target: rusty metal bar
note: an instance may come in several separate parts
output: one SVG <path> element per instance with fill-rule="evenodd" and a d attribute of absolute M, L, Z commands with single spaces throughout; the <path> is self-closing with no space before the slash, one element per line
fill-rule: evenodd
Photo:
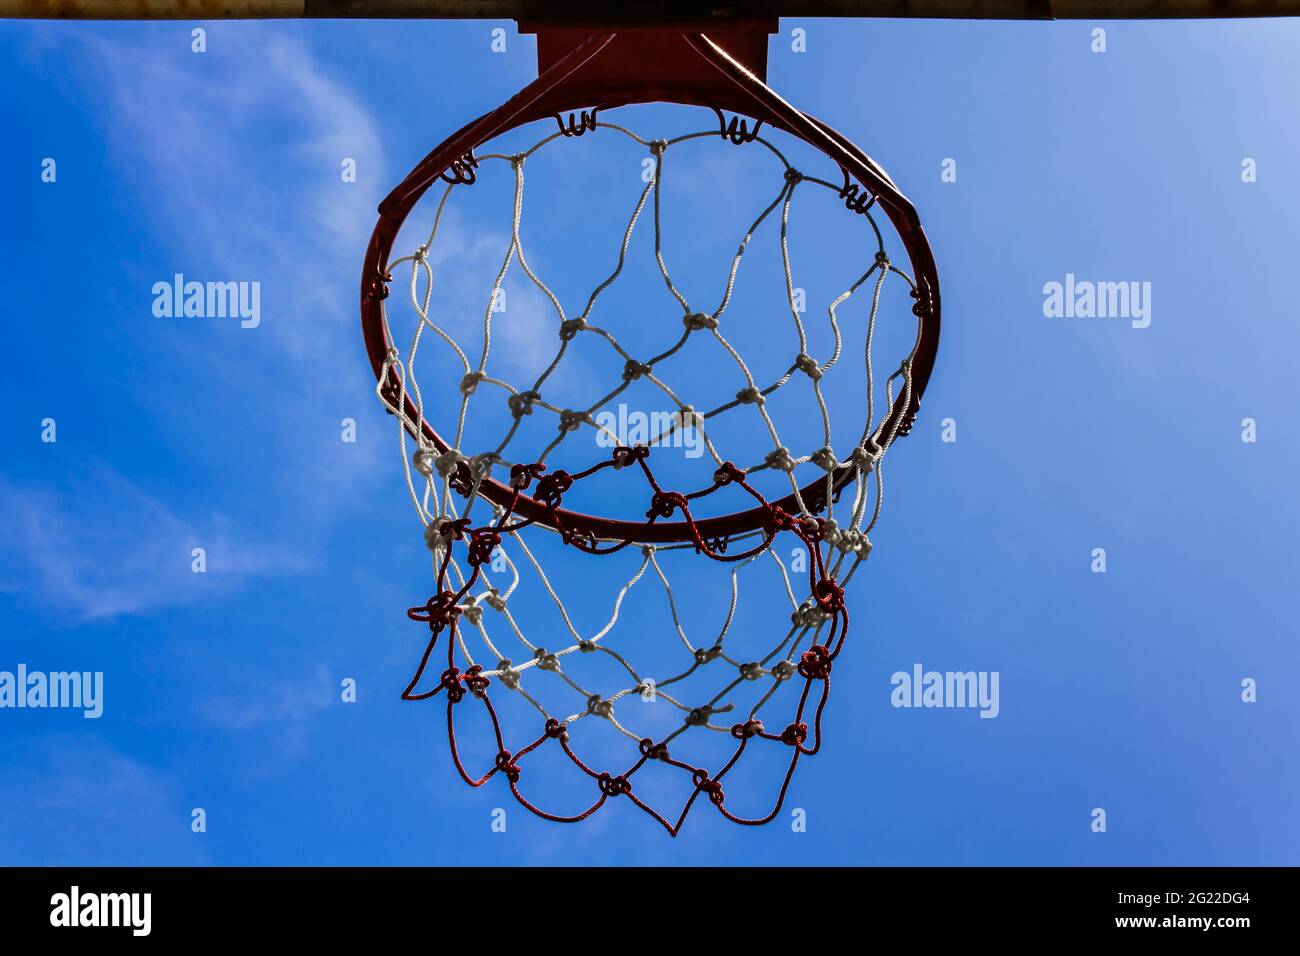
<path fill-rule="evenodd" d="M 1029 20 L 1072 19 L 1190 19 L 1300 16 L 1300 0 L 740 0 L 731 4 L 710 0 L 445 0 L 0 0 L 0 18 L 115 20 L 292 19 L 517 19 L 559 22 L 599 22 L 607 25 L 646 20 L 720 21 L 737 18 L 780 17 L 935 18 Z"/>

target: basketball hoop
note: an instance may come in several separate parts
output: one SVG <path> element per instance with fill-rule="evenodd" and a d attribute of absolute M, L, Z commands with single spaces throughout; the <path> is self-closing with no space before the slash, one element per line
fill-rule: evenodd
<path fill-rule="evenodd" d="M 939 328 L 939 289 L 933 259 L 915 211 L 886 174 L 850 140 L 784 101 L 763 82 L 769 20 L 720 24 L 652 24 L 609 28 L 524 24 L 538 36 L 539 77 L 519 94 L 443 141 L 385 200 L 365 258 L 361 294 L 362 325 L 380 399 L 396 418 L 407 485 L 433 556 L 434 594 L 407 614 L 428 627 L 428 640 L 405 699 L 445 698 L 451 755 L 463 780 L 475 787 L 501 776 L 522 805 L 548 820 L 572 822 L 587 818 L 611 799 L 626 797 L 675 835 L 702 793 L 725 818 L 744 824 L 768 823 L 780 811 L 798 759 L 818 752 L 832 666 L 849 631 L 844 587 L 871 548 L 868 535 L 880 515 L 883 461 L 897 437 L 909 433 L 934 362 Z M 850 216 L 861 216 L 877 247 L 869 267 L 828 309 L 835 352 L 819 359 L 802 348 L 775 382 L 760 382 L 720 327 L 749 241 L 761 224 L 779 214 L 787 293 L 794 293 L 784 225 L 794 196 L 800 188 L 827 190 Z M 592 293 L 581 315 L 571 315 L 529 264 L 520 238 L 524 169 L 543 148 L 588 136 L 622 136 L 645 149 L 653 169 L 627 225 L 615 272 Z M 781 169 L 780 192 L 745 235 L 717 310 L 701 312 L 677 289 L 660 250 L 660 178 L 666 153 L 705 136 L 770 153 Z M 481 360 L 477 364 L 433 314 L 434 249 L 445 203 L 457 190 L 476 189 L 487 168 L 508 168 L 514 184 L 511 239 L 485 314 Z M 695 705 L 663 693 L 684 714 L 680 728 L 659 737 L 637 735 L 621 722 L 614 704 L 655 684 L 604 640 L 615 625 L 623 597 L 651 568 L 667 590 L 675 629 L 691 655 L 687 674 L 734 667 L 721 689 Z M 553 468 L 547 460 L 570 434 L 594 426 L 597 407 L 565 408 L 548 401 L 550 378 L 578 335 L 604 337 L 623 366 L 606 404 L 636 381 L 653 382 L 676 406 L 672 424 L 644 444 L 615 441 L 611 452 L 573 468 Z M 653 219 L 657 266 L 682 312 L 674 343 L 649 360 L 631 356 L 613 332 L 593 322 L 599 296 L 620 277 L 641 214 Z M 559 342 L 557 358 L 531 387 L 516 388 L 487 367 L 494 305 L 507 272 L 515 263 L 555 309 Z M 771 555 L 777 541 L 788 541 L 809 555 L 806 583 L 796 585 L 777 558 L 792 608 L 789 630 L 769 653 L 753 660 L 731 658 L 724 645 L 735 610 L 738 572 Z M 638 569 L 618 594 L 610 624 L 593 636 L 576 629 L 535 543 L 539 537 L 588 556 L 640 555 Z M 840 356 L 837 309 L 861 288 L 872 292 L 866 339 L 867 422 L 854 446 L 835 452 L 821 382 Z M 712 646 L 696 646 L 687 638 L 661 558 L 667 554 L 730 567 L 732 609 Z M 660 376 L 659 368 L 699 338 L 722 344 L 741 376 L 735 399 L 703 413 Z M 886 384 L 887 402 L 876 416 L 872 347 L 882 288 L 889 277 L 906 282 L 915 335 Z M 770 811 L 746 817 L 728 807 L 722 781 L 757 740 L 788 749 L 789 757 Z M 592 787 L 590 801 L 568 813 L 545 809 L 525 795 L 521 782 L 528 759 L 543 747 L 558 747 Z M 554 653 L 527 637 L 509 602 L 529 565 L 563 615 L 572 643 Z M 824 444 L 792 451 L 782 444 L 767 405 L 792 381 L 808 382 L 824 423 Z M 673 432 L 700 427 L 715 465 L 710 479 L 684 489 L 667 488 L 656 475 L 656 450 Z M 610 118 L 621 108 L 650 102 L 704 107 L 714 125 L 674 138 L 645 137 Z M 722 456 L 708 437 L 713 422 L 737 408 L 753 408 L 774 446 L 761 460 L 740 465 Z M 637 746 L 624 764 L 601 770 L 582 757 L 572 735 L 580 719 L 602 717 Z M 497 755 L 481 774 L 464 767 L 456 734 L 456 713 L 475 700 L 486 712 Z M 639 483 L 642 502 L 632 514 L 592 514 L 563 506 L 576 490 L 605 479 Z M 488 389 L 504 390 L 511 424 L 504 440 L 472 447 L 464 429 L 471 399 Z M 689 777 L 691 790 L 679 812 L 660 811 L 633 788 L 637 775 L 649 762 L 669 766 Z M 464 370 L 458 382 L 441 381 L 437 398 L 415 378 L 415 356 L 426 330 L 451 348 Z M 595 694 L 568 674 L 573 655 L 612 654 L 630 676 L 630 686 Z M 490 686 L 525 697 L 543 716 L 538 731 L 518 745 L 508 744 Z M 677 756 L 677 737 L 699 726 L 730 735 L 735 750 L 713 771 Z M 437 184 L 441 192 L 430 238 L 408 255 L 392 254 L 399 231 L 424 195 Z M 534 413 L 556 416 L 558 434 L 535 458 L 507 458 L 516 430 Z M 405 355 L 389 324 L 395 269 L 410 267 L 409 297 L 417 325 Z M 585 696 L 582 709 L 566 717 L 541 704 L 528 688 L 548 671 Z M 829 162 L 829 176 L 799 170 L 767 137 L 773 133 L 810 145 Z M 516 666 L 490 637 L 486 619 L 495 613 L 525 646 L 531 659 Z M 734 710 L 729 694 L 751 681 L 771 686 L 742 718 L 722 726 L 715 717 Z M 796 685 L 792 718 L 769 730 L 759 715 L 788 681 Z M 494 152 L 489 143 L 529 124 L 543 125 L 541 140 L 520 152 Z M 875 217 L 882 210 L 908 259 L 906 271 L 892 261 Z M 789 492 L 773 499 L 753 481 L 763 471 L 789 483 Z M 425 415 L 460 408 L 451 432 L 439 431 Z M 492 660 L 479 664 L 465 635 L 477 629 Z M 492 509 L 491 521 L 469 515 L 480 498 Z M 842 494 L 849 493 L 847 521 L 832 514 Z M 807 341 L 794 299 L 789 303 L 801 344 Z M 660 690 L 685 678 L 684 673 L 659 680 Z M 446 666 L 431 663 L 442 640 Z M 508 587 L 494 585 L 493 573 L 511 576 Z M 720 514 L 696 514 L 725 500 Z"/>

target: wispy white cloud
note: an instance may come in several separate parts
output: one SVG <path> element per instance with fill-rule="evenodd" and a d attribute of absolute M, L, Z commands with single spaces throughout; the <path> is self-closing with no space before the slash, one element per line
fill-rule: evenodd
<path fill-rule="evenodd" d="M 101 451 L 112 463 L 96 466 L 94 477 L 72 471 L 64 484 L 0 483 L 0 510 L 11 533 L 0 544 L 0 589 L 19 592 L 61 617 L 82 620 L 145 613 L 237 587 L 251 578 L 300 570 L 307 543 L 324 535 L 329 515 L 371 477 L 380 435 L 362 428 L 354 446 L 339 442 L 339 419 L 362 417 L 373 397 L 360 351 L 356 307 L 360 262 L 388 176 L 380 138 L 363 102 L 300 37 L 260 24 L 210 26 L 208 54 L 193 54 L 186 43 L 158 41 L 169 27 L 40 31 L 29 50 L 36 62 L 72 47 L 84 69 L 61 80 L 79 86 L 85 110 L 100 119 L 115 188 L 163 249 L 163 275 L 146 275 L 140 294 L 147 310 L 149 284 L 198 263 L 211 274 L 193 278 L 256 280 L 262 283 L 262 326 L 236 333 L 237 349 L 213 349 L 184 324 L 139 326 L 131 315 L 112 318 L 148 337 L 149 359 L 187 384 L 185 401 L 160 400 L 149 367 L 139 370 L 142 413 L 178 437 L 212 432 L 195 467 L 230 469 L 209 476 L 228 485 L 222 514 L 190 512 L 136 474 L 143 464 Z M 269 497 L 282 501 L 279 521 L 250 533 L 242 502 Z M 200 576 L 189 572 L 190 549 L 206 547 L 210 571 Z M 244 444 L 274 448 L 271 458 L 241 458 Z M 343 159 L 356 160 L 358 183 L 341 181 Z M 129 256 L 122 261 L 123 276 L 142 267 Z M 184 458 L 189 436 L 174 451 Z M 146 269 L 159 270 L 156 254 Z"/>
<path fill-rule="evenodd" d="M 364 430 L 357 435 L 360 454 L 339 454 L 337 428 L 302 428 L 304 421 L 358 417 L 372 399 L 358 333 L 357 292 L 363 252 L 376 219 L 375 207 L 390 184 L 380 135 L 363 101 L 310 46 L 295 35 L 258 24 L 210 26 L 208 54 L 196 55 L 184 44 L 157 42 L 156 28 L 68 35 L 89 50 L 87 84 L 98 102 L 108 147 L 141 197 L 140 220 L 152 230 L 178 271 L 197 261 L 222 277 L 261 281 L 263 324 L 242 335 L 237 352 L 199 348 L 186 325 L 152 327 L 153 341 L 204 380 L 195 397 L 212 402 L 237 391 L 245 409 L 255 409 L 262 427 L 278 435 L 272 482 L 282 483 L 328 464 L 329 483 L 310 482 L 292 491 L 302 510 L 285 518 L 314 524 L 370 474 L 377 436 Z M 189 423 L 197 410 L 157 403 L 153 413 Z M 343 160 L 356 161 L 357 183 L 342 181 Z M 230 409 L 197 408 L 204 422 Z"/>
<path fill-rule="evenodd" d="M 203 704 L 202 713 L 213 724 L 224 729 L 243 730 L 269 723 L 282 723 L 308 718 L 337 702 L 336 685 L 327 667 L 320 663 L 312 673 L 298 680 L 275 680 L 240 689 L 238 693 L 228 693 L 214 696 Z"/>
<path fill-rule="evenodd" d="M 0 859 L 7 865 L 43 866 L 84 864 L 88 859 L 102 865 L 199 865 L 209 862 L 200 842 L 189 833 L 189 808 L 170 775 L 132 758 L 99 738 L 53 734 L 13 740 L 0 749 Z"/>
<path fill-rule="evenodd" d="M 174 44 L 160 45 L 144 33 L 129 35 L 79 34 L 92 49 L 105 86 L 106 126 L 114 148 L 133 157 L 148 175 L 143 185 L 159 202 L 148 211 L 156 227 L 193 248 L 211 251 L 239 267 L 270 259 L 295 273 L 323 252 L 322 275 L 344 263 L 348 266 L 345 283 L 351 289 L 387 176 L 380 137 L 365 108 L 349 88 L 333 79 L 308 46 L 283 32 L 244 25 L 223 37 L 220 50 L 199 57 Z M 344 184 L 339 175 L 344 157 L 357 160 L 358 183 Z M 241 204 L 234 209 L 223 200 L 234 198 Z"/>
<path fill-rule="evenodd" d="M 7 532 L 0 540 L 0 591 L 10 592 L 66 621 L 83 622 L 185 604 L 230 591 L 251 577 L 305 570 L 305 560 L 273 543 L 254 543 L 232 530 L 229 519 L 211 512 L 201 520 L 185 519 L 104 463 L 92 463 L 80 471 L 75 485 L 19 485 L 0 477 L 0 524 Z M 207 572 L 193 572 L 191 553 L 197 547 L 206 552 Z"/>
<path fill-rule="evenodd" d="M 319 713 L 339 703 L 340 686 L 326 664 L 320 663 L 309 673 L 296 676 L 268 678 L 265 674 L 247 674 L 225 692 L 212 695 L 200 705 L 200 719 L 222 730 L 240 732 L 255 732 L 261 740 L 269 740 L 283 759 L 299 758 L 308 752 L 311 735 L 320 722 Z"/>

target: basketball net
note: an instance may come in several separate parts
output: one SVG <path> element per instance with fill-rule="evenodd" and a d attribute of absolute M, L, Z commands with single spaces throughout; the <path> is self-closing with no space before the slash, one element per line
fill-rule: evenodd
<path fill-rule="evenodd" d="M 446 171 L 428 239 L 392 263 L 382 318 L 389 342 L 388 369 L 376 392 L 398 422 L 396 442 L 410 499 L 432 558 L 432 594 L 407 614 L 427 628 L 427 642 L 403 698 L 444 701 L 451 758 L 464 781 L 477 788 L 499 777 L 523 806 L 547 820 L 575 823 L 613 800 L 629 800 L 675 835 L 700 797 L 736 824 L 765 824 L 781 811 L 798 760 L 819 752 L 833 666 L 850 632 L 845 590 L 872 549 L 870 535 L 881 515 L 884 459 L 912 419 L 890 414 L 897 393 L 911 401 L 911 351 L 885 376 L 883 405 L 872 353 L 883 288 L 892 280 L 916 290 L 912 278 L 890 260 L 869 198 L 850 186 L 796 169 L 766 136 L 736 120 L 670 140 L 648 139 L 591 111 L 574 116 L 523 152 L 472 154 Z M 582 136 L 628 137 L 652 159 L 654 173 L 635 196 L 612 271 L 571 311 L 532 267 L 521 236 L 527 170 L 539 152 Z M 676 285 L 663 250 L 661 194 L 669 156 L 684 143 L 711 136 L 770 156 L 774 170 L 771 196 L 740 242 L 715 307 L 705 311 Z M 440 310 L 435 252 L 450 200 L 495 163 L 509 170 L 513 184 L 508 247 L 484 302 L 480 337 L 462 344 Z M 792 205 L 808 190 L 830 190 L 860 220 L 875 249 L 825 311 L 833 348 L 814 355 L 797 297 L 787 238 Z M 770 233 L 777 237 L 796 349 L 780 377 L 761 381 L 728 336 L 729 310 L 751 239 Z M 602 297 L 624 275 L 634 234 L 653 229 L 654 265 L 680 318 L 654 357 L 634 356 L 601 314 Z M 535 380 L 511 383 L 494 363 L 494 309 L 508 276 L 520 273 L 549 303 L 555 356 Z M 865 427 L 855 445 L 835 449 L 824 385 L 843 361 L 840 312 L 850 305 L 865 316 Z M 730 570 L 729 608 L 712 640 L 694 640 L 684 625 L 665 558 L 673 554 L 676 568 L 715 561 Z M 789 619 L 773 623 L 762 656 L 732 653 L 730 640 L 742 579 L 763 567 L 789 598 Z M 609 359 L 608 392 L 588 407 L 570 408 L 549 398 L 578 337 L 598 337 Z M 696 408 L 670 360 L 707 340 L 721 347 L 737 387 L 733 399 L 711 408 Z M 616 481 L 642 504 L 624 533 L 610 536 L 568 517 L 563 505 L 578 487 L 596 481 Z M 637 382 L 652 384 L 675 411 L 666 426 L 642 443 L 626 445 L 598 416 Z M 733 812 L 725 786 L 734 766 L 756 747 L 781 748 L 782 772 L 756 814 Z M 683 428 L 698 429 L 713 465 L 712 479 L 694 488 L 664 487 L 656 477 L 656 454 Z M 558 542 L 595 563 L 620 553 L 633 559 L 627 580 L 613 596 L 596 595 L 582 576 L 550 574 L 541 550 Z M 577 776 L 577 806 L 543 807 L 528 795 L 530 760 L 548 747 L 562 752 Z M 820 413 L 820 445 L 788 447 L 770 410 L 795 389 L 809 390 Z M 724 417 L 748 416 L 771 448 L 756 460 L 732 461 L 709 433 Z M 689 795 L 681 807 L 656 807 L 638 788 L 639 775 L 656 763 L 689 778 Z M 482 708 L 493 758 L 487 766 L 466 766 L 456 727 L 464 708 Z M 562 625 L 539 635 L 511 601 L 529 577 L 553 602 Z M 628 741 L 626 759 L 608 766 L 583 755 L 583 729 L 603 720 Z M 665 592 L 671 627 L 619 619 L 628 593 L 658 586 Z M 649 674 L 636 661 L 637 646 L 656 632 L 681 645 L 680 667 Z M 475 439 L 466 428 L 471 408 L 482 402 L 504 403 L 511 423 L 499 437 Z M 425 344 L 448 351 L 462 371 L 459 381 L 421 382 L 419 359 Z M 534 729 L 510 740 L 498 711 L 502 695 L 517 695 L 536 715 Z M 681 755 L 691 734 L 729 737 L 728 757 L 708 767 Z M 752 516 L 745 530 L 710 536 L 696 512 L 715 506 Z M 554 436 L 537 453 L 518 449 L 521 421 L 539 416 L 554 420 Z M 553 467 L 555 460 L 593 430 L 613 449 L 600 457 L 580 451 L 581 468 Z M 455 427 L 436 443 L 422 428 L 425 406 L 434 397 L 443 414 L 456 405 Z M 597 687 L 581 671 L 590 656 L 616 661 L 621 680 Z M 638 730 L 648 706 L 673 707 L 680 717 L 668 733 Z M 782 542 L 807 550 L 807 573 L 791 574 L 781 558 Z M 608 601 L 604 626 L 586 629 L 575 622 Z M 758 475 L 790 489 L 778 502 L 759 491 Z M 682 541 L 656 541 L 655 528 L 679 521 Z M 544 701 L 540 684 L 573 699 L 568 709 Z M 491 501 L 481 492 L 493 478 L 510 490 Z M 703 679 L 710 689 L 690 698 L 678 691 Z M 923 309 L 905 318 L 920 337 Z M 737 705 L 742 687 L 757 699 Z"/>

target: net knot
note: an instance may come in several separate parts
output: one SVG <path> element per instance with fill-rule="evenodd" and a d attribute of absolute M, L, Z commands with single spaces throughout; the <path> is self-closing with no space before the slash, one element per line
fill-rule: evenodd
<path fill-rule="evenodd" d="M 828 472 L 833 472 L 838 469 L 839 465 L 830 446 L 825 446 L 812 454 L 810 458 L 811 462 L 824 470 Z"/>
<path fill-rule="evenodd" d="M 588 639 L 580 639 L 577 645 L 580 652 L 585 653 L 594 653 L 597 649 L 597 645 L 595 641 Z"/>
<path fill-rule="evenodd" d="M 795 464 L 787 448 L 783 447 L 778 447 L 768 454 L 764 460 L 765 465 L 786 472 L 791 472 L 795 468 Z"/>
<path fill-rule="evenodd" d="M 574 545 L 591 550 L 597 546 L 597 540 L 593 532 L 589 529 L 576 529 L 565 527 L 560 533 L 560 540 L 567 545 Z"/>
<path fill-rule="evenodd" d="M 866 534 L 858 529 L 846 529 L 835 533 L 833 539 L 828 535 L 829 542 L 842 553 L 851 553 L 864 558 L 868 556 L 873 547 Z"/>
<path fill-rule="evenodd" d="M 823 577 L 815 583 L 813 590 L 813 596 L 820 608 L 829 613 L 838 613 L 844 609 L 844 590 L 833 577 Z"/>
<path fill-rule="evenodd" d="M 849 461 L 857 466 L 865 473 L 869 473 L 877 464 L 883 455 L 883 450 L 874 438 L 867 438 L 862 444 L 856 447 L 850 455 Z"/>
<path fill-rule="evenodd" d="M 555 718 L 548 718 L 545 723 L 545 735 L 549 738 L 564 741 L 568 741 L 568 732 L 567 725 Z"/>
<path fill-rule="evenodd" d="M 743 404 L 764 404 L 764 397 L 758 388 L 751 386 L 736 392 L 736 400 Z"/>
<path fill-rule="evenodd" d="M 482 596 L 482 600 L 489 606 L 499 612 L 504 612 L 506 605 L 506 600 L 495 587 L 490 587 L 486 593 Z"/>
<path fill-rule="evenodd" d="M 789 660 L 782 660 L 772 667 L 771 673 L 773 677 L 779 681 L 787 680 L 792 677 L 795 671 L 795 667 Z"/>
<path fill-rule="evenodd" d="M 526 155 L 521 153 L 509 156 L 509 161 L 511 165 L 512 169 L 518 169 L 523 165 L 526 159 Z"/>
<path fill-rule="evenodd" d="M 466 687 L 476 696 L 481 697 L 488 687 L 490 683 L 489 679 L 482 675 L 482 666 L 476 664 L 469 668 L 465 673 L 464 679 Z"/>
<path fill-rule="evenodd" d="M 818 362 L 811 356 L 805 353 L 800 353 L 796 358 L 794 364 L 795 368 L 807 374 L 812 380 L 817 381 L 822 378 L 823 372 Z"/>
<path fill-rule="evenodd" d="M 504 658 L 498 662 L 498 678 L 504 686 L 512 690 L 517 690 L 520 682 L 520 672 L 513 667 L 511 660 Z"/>
<path fill-rule="evenodd" d="M 633 359 L 628 359 L 625 364 L 622 375 L 623 381 L 628 382 L 638 380 L 644 375 L 650 374 L 653 370 L 651 365 L 640 363 Z"/>
<path fill-rule="evenodd" d="M 453 450 L 449 450 L 434 457 L 434 465 L 439 474 L 445 478 L 451 477 L 465 460 L 460 454 Z"/>
<path fill-rule="evenodd" d="M 653 140 L 649 142 L 649 150 L 651 154 L 657 157 L 663 155 L 668 145 L 665 140 Z"/>
<path fill-rule="evenodd" d="M 708 648 L 696 648 L 693 655 L 697 665 L 704 665 L 710 663 L 714 660 L 721 654 L 722 649 L 718 644 Z"/>
<path fill-rule="evenodd" d="M 414 453 L 412 459 L 413 466 L 418 473 L 427 478 L 432 476 L 436 468 L 436 460 L 437 456 L 435 452 L 429 449 L 420 448 Z"/>
<path fill-rule="evenodd" d="M 385 370 L 383 379 L 377 383 L 378 394 L 390 414 L 405 414 L 401 408 L 403 393 L 403 383 L 401 367 L 395 358 L 391 358 Z"/>
<path fill-rule="evenodd" d="M 805 628 L 818 626 L 829 619 L 829 614 L 820 607 L 814 598 L 809 598 L 800 605 L 791 615 L 791 622 L 797 626 Z"/>
<path fill-rule="evenodd" d="M 794 518 L 787 512 L 775 505 L 768 504 L 763 507 L 766 514 L 765 528 L 769 534 L 774 535 L 782 531 L 789 530 L 794 527 Z"/>
<path fill-rule="evenodd" d="M 646 518 L 658 517 L 666 518 L 671 516 L 675 510 L 680 508 L 685 515 L 687 506 L 687 500 L 684 495 L 677 492 L 656 491 L 652 497 L 650 508 L 646 513 Z"/>
<path fill-rule="evenodd" d="M 639 445 L 637 446 L 618 446 L 613 451 L 612 458 L 615 469 L 619 469 L 626 466 L 643 460 L 648 457 L 650 451 L 647 446 Z"/>
<path fill-rule="evenodd" d="M 475 371 L 465 374 L 462 378 L 459 387 L 460 392 L 464 395 L 472 395 L 476 390 L 478 385 L 486 376 L 484 372 Z"/>
<path fill-rule="evenodd" d="M 476 567 L 491 560 L 492 553 L 501 541 L 501 536 L 497 531 L 491 528 L 483 528 L 472 531 L 468 548 L 467 560 L 470 565 Z"/>
<path fill-rule="evenodd" d="M 540 477 L 546 466 L 541 463 L 527 464 L 517 464 L 512 467 L 510 473 L 510 483 L 512 487 L 521 490 L 527 489 L 534 480 Z"/>
<path fill-rule="evenodd" d="M 706 726 L 712 712 L 710 708 L 706 706 L 692 709 L 687 716 L 685 720 L 686 725 L 695 727 Z"/>
<path fill-rule="evenodd" d="M 713 477 L 714 484 L 720 487 L 727 485 L 735 481 L 742 480 L 745 476 L 745 472 L 738 468 L 732 463 L 728 461 L 724 463 L 715 470 Z"/>
<path fill-rule="evenodd" d="M 549 508 L 554 509 L 561 503 L 563 494 L 567 492 L 572 485 L 573 479 L 567 472 L 560 470 L 539 479 L 536 498 Z"/>
<path fill-rule="evenodd" d="M 473 478 L 481 480 L 491 475 L 492 464 L 501 462 L 500 456 L 493 452 L 486 452 L 464 459 L 464 465 L 468 474 Z M 465 494 L 469 494 L 472 488 L 464 491 Z"/>
<path fill-rule="evenodd" d="M 586 318 L 580 317 L 565 320 L 561 323 L 559 333 L 562 340 L 567 342 L 571 340 L 581 331 L 587 328 Z"/>
<path fill-rule="evenodd" d="M 815 644 L 802 654 L 798 670 L 801 676 L 810 679 L 827 680 L 830 674 L 832 665 L 832 659 L 828 648 L 824 645 Z"/>
<path fill-rule="evenodd" d="M 728 704 L 716 708 L 710 705 L 703 705 L 692 709 L 688 714 L 685 720 L 685 726 L 699 727 L 707 725 L 709 719 L 716 714 L 725 713 L 731 711 L 734 705 Z"/>
<path fill-rule="evenodd" d="M 810 516 L 804 516 L 797 520 L 800 533 L 807 543 L 816 544 L 824 540 L 827 534 L 827 523 L 826 519 Z"/>
<path fill-rule="evenodd" d="M 534 403 L 540 399 L 540 394 L 533 390 L 511 394 L 507 399 L 507 403 L 512 416 L 517 419 L 532 413 Z"/>
<path fill-rule="evenodd" d="M 706 770 L 697 767 L 692 774 L 693 782 L 697 790 L 705 793 L 713 804 L 720 807 L 724 801 L 723 789 L 720 781 L 710 778 Z"/>
<path fill-rule="evenodd" d="M 643 738 L 639 743 L 640 753 L 648 759 L 663 760 L 667 760 L 669 756 L 668 749 L 666 743 L 656 743 L 650 738 Z"/>
<path fill-rule="evenodd" d="M 482 617 L 482 608 L 477 602 L 477 598 L 473 595 L 468 595 L 459 608 L 464 617 L 472 624 L 476 626 L 480 624 Z"/>
<path fill-rule="evenodd" d="M 468 519 L 453 520 L 448 517 L 439 517 L 426 525 L 424 531 L 424 538 L 426 546 L 432 551 L 436 553 L 448 546 L 452 540 L 462 540 L 469 524 Z"/>
<path fill-rule="evenodd" d="M 630 783 L 624 775 L 613 776 L 607 772 L 601 772 L 596 781 L 602 794 L 607 797 L 615 797 L 631 793 L 632 789 Z"/>
<path fill-rule="evenodd" d="M 807 737 L 807 725 L 802 722 L 796 722 L 789 725 L 781 732 L 781 741 L 787 745 L 797 747 L 804 743 Z"/>
<path fill-rule="evenodd" d="M 449 704 L 458 704 L 464 697 L 465 691 L 460 683 L 459 668 L 452 666 L 442 672 L 439 687 L 446 691 Z"/>
<path fill-rule="evenodd" d="M 763 670 L 761 664 L 757 662 L 749 662 L 739 665 L 739 672 L 741 677 L 746 680 L 752 681 L 757 680 L 762 676 Z"/>
<path fill-rule="evenodd" d="M 559 412 L 559 419 L 560 419 L 558 428 L 561 433 L 570 433 L 578 430 L 582 424 L 590 422 L 591 420 L 589 413 L 582 411 L 577 411 L 566 409 Z"/>
<path fill-rule="evenodd" d="M 787 167 L 784 173 L 784 179 L 786 183 L 792 184 L 796 184 L 802 181 L 804 176 L 800 171 L 793 167 Z"/>
<path fill-rule="evenodd" d="M 877 265 L 887 269 L 890 264 L 890 258 L 885 250 L 882 249 L 877 251 L 874 258 Z"/>
<path fill-rule="evenodd" d="M 719 325 L 717 318 L 709 314 L 696 312 L 685 315 L 683 319 L 684 326 L 690 331 L 700 331 L 706 329 L 716 329 Z"/>
<path fill-rule="evenodd" d="M 431 632 L 438 633 L 461 613 L 460 608 L 455 603 L 455 594 L 449 590 L 444 590 L 430 597 L 425 605 L 413 607 L 407 610 L 408 617 L 412 620 L 429 624 Z"/>
<path fill-rule="evenodd" d="M 598 695 L 591 695 L 587 701 L 587 712 L 607 719 L 612 718 L 614 711 L 614 707 L 612 702 L 604 699 Z"/>
<path fill-rule="evenodd" d="M 514 758 L 509 751 L 502 750 L 497 753 L 494 763 L 496 770 L 504 772 L 508 780 L 512 783 L 518 783 L 522 772 L 514 762 Z"/>
<path fill-rule="evenodd" d="M 558 659 L 555 654 L 549 652 L 541 647 L 537 647 L 534 652 L 534 658 L 538 663 L 538 667 L 544 670 L 553 672 L 558 671 L 559 667 Z"/>
<path fill-rule="evenodd" d="M 751 738 L 762 733 L 764 729 L 764 725 L 760 720 L 751 718 L 743 723 L 739 723 L 732 726 L 731 730 L 731 734 L 734 738 L 743 740 Z"/>

